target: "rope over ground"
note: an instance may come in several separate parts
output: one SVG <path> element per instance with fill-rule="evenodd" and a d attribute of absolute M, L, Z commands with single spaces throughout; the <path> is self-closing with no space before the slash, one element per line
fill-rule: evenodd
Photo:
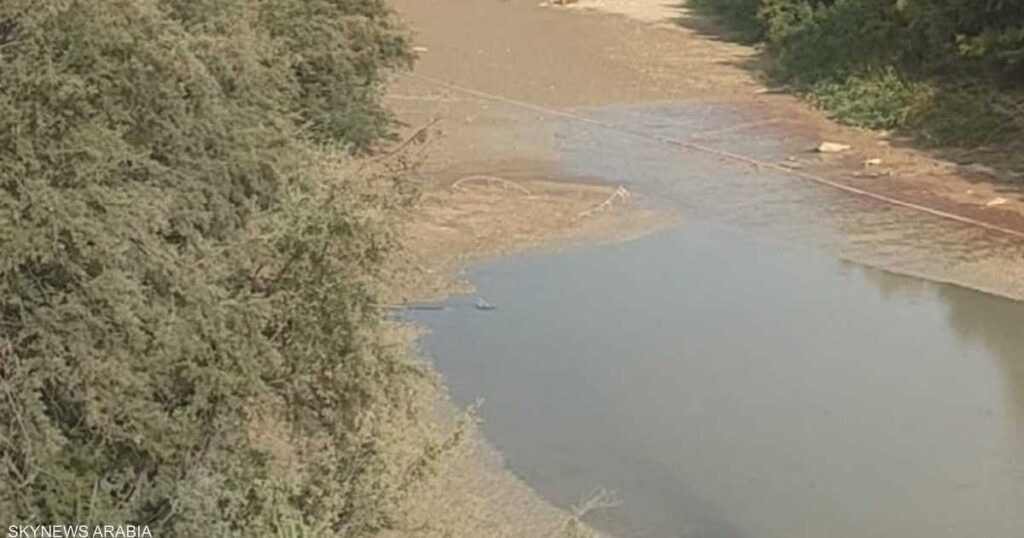
<path fill-rule="evenodd" d="M 530 110 L 552 116 L 560 117 L 672 146 L 680 147 L 749 165 L 759 169 L 765 168 L 784 174 L 802 178 L 852 194 L 946 219 L 994 231 L 1024 240 L 1024 232 L 919 204 L 902 200 L 831 180 L 827 178 L 728 151 L 705 146 L 689 140 L 655 135 L 627 128 L 580 114 L 564 110 L 548 107 L 495 94 L 430 77 L 416 74 L 405 73 L 398 75 L 404 77 L 491 101 L 498 102 Z"/>

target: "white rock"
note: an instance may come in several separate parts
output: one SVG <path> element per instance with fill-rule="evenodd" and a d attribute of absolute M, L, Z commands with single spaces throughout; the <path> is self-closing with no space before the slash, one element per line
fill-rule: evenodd
<path fill-rule="evenodd" d="M 1009 201 L 1005 198 L 1001 197 L 997 197 L 984 204 L 988 207 L 993 207 L 1005 204 Z"/>
<path fill-rule="evenodd" d="M 882 164 L 882 159 L 878 158 L 871 158 L 864 161 L 864 165 L 867 166 L 877 166 L 881 164 Z"/>
<path fill-rule="evenodd" d="M 816 149 L 817 152 L 822 153 L 837 153 L 849 150 L 851 146 L 844 144 L 832 142 L 822 142 Z"/>

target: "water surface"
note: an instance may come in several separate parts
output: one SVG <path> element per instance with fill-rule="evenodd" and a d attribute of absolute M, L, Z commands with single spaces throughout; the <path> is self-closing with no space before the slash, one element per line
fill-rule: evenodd
<path fill-rule="evenodd" d="M 485 435 L 506 455 L 510 467 L 547 498 L 566 508 L 597 486 L 617 491 L 624 505 L 593 517 L 593 523 L 622 537 L 781 538 L 1020 537 L 1024 527 L 1024 304 L 994 295 L 868 267 L 882 267 L 975 286 L 1013 296 L 1024 286 L 1021 245 L 1004 237 L 897 208 L 867 202 L 780 174 L 766 173 L 616 132 L 568 122 L 560 129 L 560 149 L 566 173 L 620 183 L 683 214 L 683 226 L 624 244 L 580 247 L 557 253 L 517 256 L 474 267 L 468 276 L 497 311 L 483 312 L 471 307 L 476 297 L 455 297 L 446 311 L 411 313 L 433 331 L 423 344 L 447 380 L 458 404 L 485 399 L 481 412 Z M 741 115 L 722 107 L 656 107 L 596 110 L 603 120 L 667 136 L 690 136 L 706 128 L 743 121 Z M 779 158 L 807 141 L 747 131 L 708 136 L 706 142 L 765 159 Z"/>
<path fill-rule="evenodd" d="M 727 229 L 696 225 L 621 245 L 579 248 L 561 254 L 517 257 L 475 268 L 470 275 L 482 295 L 500 308 L 488 313 L 465 307 L 415 314 L 433 330 L 425 345 L 450 384 L 454 398 L 463 405 L 483 397 L 484 433 L 503 451 L 513 469 L 555 502 L 566 507 L 597 486 L 618 491 L 625 505 L 598 518 L 599 523 L 623 536 L 792 537 L 1015 537 L 1024 535 L 1024 366 L 1022 362 L 1024 305 L 950 285 L 939 285 L 859 267 L 808 251 L 758 243 Z"/>

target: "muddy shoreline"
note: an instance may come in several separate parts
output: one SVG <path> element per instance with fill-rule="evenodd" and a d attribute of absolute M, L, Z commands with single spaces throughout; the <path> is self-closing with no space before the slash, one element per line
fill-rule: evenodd
<path fill-rule="evenodd" d="M 678 216 L 648 208 L 642 201 L 622 196 L 617 187 L 597 183 L 557 181 L 537 177 L 508 179 L 494 175 L 463 175 L 446 185 L 429 188 L 416 208 L 406 215 L 401 238 L 406 247 L 395 273 L 400 276 L 390 301 L 400 305 L 439 301 L 453 294 L 471 292 L 472 284 L 462 275 L 466 266 L 513 253 L 551 251 L 582 243 L 593 244 L 625 241 L 677 223 Z M 417 534 L 387 533 L 382 536 L 448 536 L 539 537 L 600 536 L 595 530 L 578 528 L 575 535 L 569 530 L 576 520 L 571 507 L 554 507 L 507 469 L 502 454 L 485 439 L 476 423 L 463 423 L 465 437 L 443 459 L 416 502 L 406 507 L 411 527 L 421 529 Z M 457 407 L 451 400 L 440 376 L 435 385 L 423 388 L 418 399 L 437 423 L 431 427 L 448 435 L 459 422 L 474 415 L 474 411 Z M 581 503 L 593 492 L 580 491 Z"/>

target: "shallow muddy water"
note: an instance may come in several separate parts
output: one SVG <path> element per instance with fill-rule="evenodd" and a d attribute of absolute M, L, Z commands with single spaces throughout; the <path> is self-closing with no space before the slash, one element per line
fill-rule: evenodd
<path fill-rule="evenodd" d="M 409 317 L 432 329 L 422 344 L 444 375 L 456 402 L 466 406 L 481 397 L 484 434 L 506 455 L 509 466 L 548 499 L 566 508 L 599 486 L 616 491 L 623 505 L 591 516 L 591 523 L 620 537 L 781 538 L 1024 537 L 1024 303 L 953 285 L 882 271 L 867 264 L 1020 297 L 1024 267 L 1020 243 L 955 223 L 861 200 L 783 174 L 767 173 L 616 131 L 567 122 L 558 129 L 560 160 L 567 175 L 623 183 L 653 202 L 682 213 L 684 224 L 625 244 L 576 247 L 561 252 L 516 256 L 472 267 L 468 276 L 479 292 L 451 299 L 446 310 L 409 312 Z M 662 136 L 680 137 L 751 120 L 727 108 L 654 106 L 588 111 L 603 121 Z M 703 135 L 703 143 L 775 160 L 808 144 L 797 136 L 757 128 Z M 491 312 L 472 308 L 478 296 L 498 307 Z"/>

